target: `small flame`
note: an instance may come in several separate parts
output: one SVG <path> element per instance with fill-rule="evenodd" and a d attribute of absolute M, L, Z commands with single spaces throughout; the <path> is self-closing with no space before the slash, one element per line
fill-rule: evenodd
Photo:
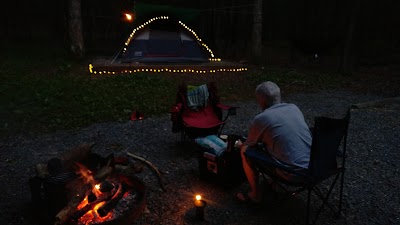
<path fill-rule="evenodd" d="M 97 190 L 100 190 L 100 184 L 96 184 L 95 187 Z"/>
<path fill-rule="evenodd" d="M 96 210 L 96 213 L 98 209 L 105 204 L 105 202 L 101 202 L 99 203 L 93 208 L 95 212 Z"/>
<path fill-rule="evenodd" d="M 201 195 L 197 195 L 195 196 L 196 200 L 200 201 L 201 199 Z"/>
<path fill-rule="evenodd" d="M 90 210 L 86 213 L 80 218 L 79 219 L 78 221 L 81 223 L 86 225 L 87 224 L 94 219 L 93 210 Z"/>
<path fill-rule="evenodd" d="M 82 178 L 83 178 L 85 182 L 89 184 L 93 187 L 92 190 L 92 191 L 96 196 L 97 197 L 102 193 L 99 191 L 100 186 L 101 185 L 97 184 L 97 183 L 92 174 L 92 172 L 83 165 L 78 163 L 75 164 L 78 166 L 79 170 L 78 172 L 80 173 Z M 99 188 L 95 187 L 98 185 L 99 186 Z"/>
<path fill-rule="evenodd" d="M 78 220 L 81 224 L 87 224 L 100 223 L 106 221 L 112 217 L 112 213 L 110 212 L 105 216 L 104 217 L 100 217 L 100 216 L 97 212 L 98 209 L 106 203 L 107 202 L 100 202 L 93 207 L 93 210 L 90 210 Z"/>
<path fill-rule="evenodd" d="M 83 201 L 77 206 L 77 210 L 79 210 L 85 207 L 88 203 L 88 196 L 87 196 L 83 199 L 85 200 L 81 200 Z"/>

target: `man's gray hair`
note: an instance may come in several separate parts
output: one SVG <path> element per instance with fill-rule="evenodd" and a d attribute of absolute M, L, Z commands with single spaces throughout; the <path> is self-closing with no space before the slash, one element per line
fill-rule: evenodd
<path fill-rule="evenodd" d="M 274 83 L 270 81 L 266 81 L 268 82 L 264 82 L 258 85 L 255 92 L 256 92 L 256 95 L 258 95 L 266 99 L 268 104 L 268 107 L 272 105 L 281 103 L 281 95 L 280 88 Z"/>

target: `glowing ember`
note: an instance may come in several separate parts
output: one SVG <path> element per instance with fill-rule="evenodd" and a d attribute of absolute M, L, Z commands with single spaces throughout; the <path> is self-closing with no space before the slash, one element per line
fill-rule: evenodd
<path fill-rule="evenodd" d="M 112 213 L 108 213 L 106 216 L 102 217 L 97 213 L 97 210 L 102 206 L 106 203 L 105 202 L 101 202 L 94 206 L 93 210 L 90 210 L 78 220 L 79 223 L 87 225 L 89 224 L 98 223 L 104 222 L 112 217 Z"/>
<path fill-rule="evenodd" d="M 100 190 L 100 184 L 96 184 L 95 187 L 97 190 Z"/>
<path fill-rule="evenodd" d="M 77 206 L 77 210 L 79 210 L 85 207 L 88 203 L 88 196 L 86 196 L 82 202 Z"/>

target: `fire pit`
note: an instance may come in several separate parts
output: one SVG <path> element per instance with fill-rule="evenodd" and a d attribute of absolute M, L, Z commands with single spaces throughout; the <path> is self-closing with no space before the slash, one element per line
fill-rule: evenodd
<path fill-rule="evenodd" d="M 146 204 L 146 186 L 134 174 L 135 171 L 127 158 L 119 157 L 117 160 L 113 155 L 103 158 L 98 155 L 89 153 L 82 158 L 81 151 L 74 150 L 71 152 L 79 152 L 80 156 L 76 158 L 76 154 L 72 153 L 67 154 L 68 157 L 62 156 L 57 159 L 51 159 L 47 164 L 45 172 L 37 172 L 37 176 L 30 179 L 30 185 L 33 203 L 42 207 L 47 214 L 47 224 L 66 225 L 95 225 L 99 224 L 106 225 L 116 224 L 121 225 L 130 223 L 140 215 L 144 209 Z M 71 164 L 69 160 L 78 158 L 81 159 Z"/>

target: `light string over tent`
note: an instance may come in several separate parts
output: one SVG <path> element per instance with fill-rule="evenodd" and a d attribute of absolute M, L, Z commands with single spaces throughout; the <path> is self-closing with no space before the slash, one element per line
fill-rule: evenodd
<path fill-rule="evenodd" d="M 127 48 L 134 36 L 136 32 L 137 32 L 144 28 L 148 25 L 157 20 L 162 20 L 160 19 L 167 20 L 170 18 L 167 16 L 161 16 L 159 17 L 155 17 L 140 25 L 133 30 L 125 43 L 125 47 L 123 49 L 122 54 L 126 54 L 125 53 L 127 50 Z M 210 53 L 211 57 L 209 60 L 212 61 L 221 61 L 221 59 L 215 57 L 213 51 L 204 43 L 202 41 L 194 31 L 182 22 L 180 21 L 177 22 L 188 31 L 192 33 L 198 42 Z"/>
<path fill-rule="evenodd" d="M 144 72 L 161 73 L 165 72 L 170 73 L 197 73 L 201 74 L 208 73 L 240 72 L 247 71 L 247 68 L 242 66 L 229 66 L 225 64 L 214 64 L 211 66 L 215 68 L 209 68 L 205 69 L 198 66 L 186 66 L 182 68 L 174 66 L 169 67 L 167 66 L 148 66 L 144 67 L 139 65 L 134 67 L 128 65 L 124 66 L 111 66 L 118 57 L 127 53 L 129 44 L 133 41 L 135 34 L 140 31 L 144 29 L 148 25 L 158 20 L 168 20 L 171 18 L 167 16 L 157 16 L 159 17 L 154 17 L 134 28 L 126 40 L 123 46 L 113 59 L 111 63 L 107 65 L 89 64 L 89 72 L 92 74 L 126 74 Z M 177 20 L 177 24 L 183 27 L 187 31 L 192 34 L 195 41 L 207 52 L 208 52 L 210 57 L 205 61 L 214 62 L 220 62 L 222 59 L 215 57 L 213 52 L 200 38 L 193 30 L 180 20 Z M 252 5 L 245 5 L 226 7 L 218 8 L 214 9 L 219 10 L 234 8 L 247 7 L 254 6 Z M 205 9 L 204 12 L 211 10 L 209 9 Z"/>

